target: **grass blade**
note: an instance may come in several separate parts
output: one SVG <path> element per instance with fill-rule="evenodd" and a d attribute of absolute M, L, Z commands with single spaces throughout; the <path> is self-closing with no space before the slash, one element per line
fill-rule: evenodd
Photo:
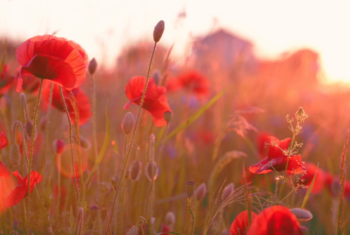
<path fill-rule="evenodd" d="M 311 184 L 305 196 L 302 204 L 301 209 L 304 209 L 305 206 L 311 193 L 312 189 L 314 185 L 317 174 L 319 164 L 317 164 L 317 168 Z"/>

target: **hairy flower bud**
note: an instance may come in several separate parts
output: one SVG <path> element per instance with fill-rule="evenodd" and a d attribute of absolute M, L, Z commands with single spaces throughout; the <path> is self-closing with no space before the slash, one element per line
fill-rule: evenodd
<path fill-rule="evenodd" d="M 94 218 L 96 217 L 99 209 L 99 207 L 95 206 L 94 206 L 90 207 L 90 209 L 91 217 Z"/>
<path fill-rule="evenodd" d="M 160 169 L 158 165 L 155 161 L 151 161 L 147 163 L 145 169 L 145 174 L 149 181 L 152 181 L 157 179 L 159 174 Z"/>
<path fill-rule="evenodd" d="M 88 68 L 89 73 L 92 75 L 95 73 L 97 66 L 97 62 L 94 57 L 89 63 Z"/>
<path fill-rule="evenodd" d="M 172 120 L 172 112 L 168 111 L 167 111 L 166 112 L 165 111 L 163 115 L 165 122 L 166 120 L 167 124 Z"/>
<path fill-rule="evenodd" d="M 165 217 L 165 222 L 167 226 L 172 227 L 175 223 L 176 217 L 175 219 L 175 214 L 171 211 L 167 212 L 167 213 Z"/>
<path fill-rule="evenodd" d="M 157 85 L 160 85 L 161 79 L 161 75 L 159 71 L 160 70 L 155 70 L 152 75 L 152 77 L 154 81 Z"/>
<path fill-rule="evenodd" d="M 13 228 L 16 232 L 19 228 L 19 224 L 17 220 L 15 220 L 13 224 Z"/>
<path fill-rule="evenodd" d="M 28 121 L 25 125 L 25 130 L 28 137 L 31 138 L 32 134 L 33 127 L 33 123 L 30 121 Z M 36 131 L 35 134 L 36 135 Z M 36 138 L 36 136 L 34 137 Z"/>
<path fill-rule="evenodd" d="M 204 197 L 207 192 L 206 184 L 204 183 L 203 183 L 199 186 L 198 187 L 195 192 L 195 196 L 198 201 L 199 201 L 203 200 Z"/>
<path fill-rule="evenodd" d="M 141 175 L 142 171 L 142 163 L 139 161 L 133 161 L 131 165 L 130 164 L 129 173 L 129 178 L 134 181 L 138 181 Z"/>
<path fill-rule="evenodd" d="M 235 184 L 231 183 L 230 184 L 226 186 L 223 190 L 221 195 L 221 199 L 224 200 L 231 195 L 234 191 L 234 185 Z"/>
<path fill-rule="evenodd" d="M 61 154 L 63 151 L 65 147 L 65 143 L 64 141 L 60 139 L 56 139 L 53 143 L 52 147 L 53 147 L 54 152 L 57 154 Z"/>
<path fill-rule="evenodd" d="M 193 195 L 195 187 L 195 182 L 193 181 L 188 181 L 186 184 L 186 189 L 187 195 L 189 198 Z"/>
<path fill-rule="evenodd" d="M 19 165 L 20 165 L 21 157 L 20 149 L 19 148 L 18 144 L 14 144 L 11 146 L 10 153 L 10 161 L 13 166 L 16 167 Z"/>
<path fill-rule="evenodd" d="M 313 217 L 312 213 L 310 211 L 299 208 L 292 208 L 294 209 L 290 209 L 290 210 L 299 220 L 308 221 L 312 219 Z"/>
<path fill-rule="evenodd" d="M 83 149 L 87 150 L 90 149 L 91 145 L 90 141 L 87 139 L 81 136 L 80 137 L 80 145 Z"/>
<path fill-rule="evenodd" d="M 126 113 L 123 119 L 121 127 L 124 132 L 125 136 L 126 135 L 130 134 L 133 128 L 135 123 L 134 118 L 134 117 L 131 112 L 127 112 L 129 113 Z"/>
<path fill-rule="evenodd" d="M 155 42 L 157 43 L 161 38 L 163 34 L 165 26 L 165 24 L 163 20 L 162 20 L 158 22 L 154 29 L 153 36 Z"/>

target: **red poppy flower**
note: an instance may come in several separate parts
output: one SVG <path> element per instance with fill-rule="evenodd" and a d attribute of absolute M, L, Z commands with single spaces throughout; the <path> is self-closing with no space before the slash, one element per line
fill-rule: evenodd
<path fill-rule="evenodd" d="M 20 175 L 18 171 L 16 169 L 16 171 L 12 173 L 17 179 L 17 184 L 18 184 L 10 194 L 6 202 L 7 207 L 11 207 L 17 204 L 26 196 L 27 196 L 28 190 L 28 175 L 24 178 Z M 30 182 L 30 192 L 32 192 L 36 184 L 37 184 L 42 181 L 42 177 L 38 172 L 34 171 L 32 173 L 31 171 Z"/>
<path fill-rule="evenodd" d="M 236 216 L 236 217 L 232 223 L 230 229 L 230 235 L 245 235 L 248 225 L 248 211 L 246 210 Z M 252 212 L 252 220 L 254 220 L 257 215 L 255 214 L 257 213 Z"/>
<path fill-rule="evenodd" d="M 0 161 L 0 177 L 4 177 L 6 178 L 10 177 L 10 172 L 4 164 Z"/>
<path fill-rule="evenodd" d="M 210 93 L 210 83 L 208 79 L 198 71 L 187 71 L 179 76 L 179 77 L 168 81 L 167 88 L 170 91 L 175 91 L 179 89 L 185 89 L 194 94 L 196 97 L 201 98 L 208 96 Z"/>
<path fill-rule="evenodd" d="M 18 62 L 22 66 L 20 70 L 17 87 L 17 91 L 20 91 L 22 86 L 23 81 L 22 78 L 26 78 L 28 76 L 34 76 L 43 79 L 47 79 L 70 90 L 79 86 L 84 80 L 86 76 L 86 69 L 88 62 L 87 55 L 82 47 L 75 43 L 64 38 L 60 38 L 50 35 L 44 35 L 42 36 L 35 36 L 22 43 L 16 50 L 16 57 Z"/>
<path fill-rule="evenodd" d="M 0 150 L 4 148 L 8 145 L 8 140 L 6 134 L 5 134 L 1 132 L 0 133 Z"/>
<path fill-rule="evenodd" d="M 298 220 L 294 214 L 287 208 L 282 206 L 274 206 L 268 208 L 264 210 L 258 215 L 256 217 L 253 221 L 250 228 L 247 233 L 247 235 L 286 235 L 284 234 L 293 235 L 301 235 L 303 234 Z"/>
<path fill-rule="evenodd" d="M 266 144 L 264 143 L 269 143 L 269 136 L 271 136 L 271 134 L 267 132 L 260 132 L 257 137 L 257 144 L 259 156 L 262 160 L 263 159 L 267 157 L 268 147 L 264 145 Z"/>
<path fill-rule="evenodd" d="M 88 97 L 81 88 L 75 88 L 70 91 L 63 88 L 62 90 L 64 95 L 71 121 L 74 123 L 75 121 L 75 114 L 73 106 L 74 102 L 71 96 L 71 91 L 77 103 L 79 115 L 79 125 L 83 125 L 90 119 L 91 115 L 91 105 Z M 65 112 L 64 104 L 63 104 L 59 90 L 59 85 L 54 85 L 52 97 L 52 106 L 63 112 Z M 46 99 L 46 104 L 42 104 L 47 106 L 49 102 L 50 92 L 50 83 L 46 83 L 43 90 L 43 95 L 45 101 Z"/>
<path fill-rule="evenodd" d="M 290 137 L 281 141 L 276 138 L 270 135 L 269 140 L 270 146 L 269 144 L 268 156 L 258 163 L 250 167 L 249 168 L 250 172 L 257 174 L 265 174 L 270 172 L 274 170 L 281 171 L 285 170 L 287 161 L 287 156 L 286 152 L 291 141 Z M 287 171 L 291 174 L 301 174 L 304 170 L 302 166 L 301 155 L 290 155 L 289 162 Z"/>
<path fill-rule="evenodd" d="M 301 184 L 308 186 L 310 186 L 317 170 L 316 179 L 315 177 L 315 182 L 314 184 L 311 192 L 315 194 L 321 192 L 324 186 L 325 180 L 325 176 L 324 172 L 320 169 L 317 169 L 317 168 L 317 166 L 311 163 L 307 163 L 305 164 L 306 172 L 301 178 L 298 183 Z"/>
<path fill-rule="evenodd" d="M 167 99 L 165 95 L 166 91 L 166 87 L 157 86 L 152 78 L 150 78 L 147 85 L 147 88 L 142 108 L 146 110 L 152 115 L 154 123 L 158 128 L 167 124 L 163 117 L 165 112 L 169 111 L 172 112 L 169 106 Z M 131 78 L 125 88 L 126 95 L 130 101 L 126 104 L 125 104 L 123 108 L 126 109 L 133 103 L 139 105 L 140 105 L 142 95 L 146 81 L 146 78 L 141 76 L 137 76 Z"/>
<path fill-rule="evenodd" d="M 4 95 L 9 89 L 11 87 L 13 79 L 13 77 L 9 75 L 8 70 L 8 66 L 6 65 L 4 65 L 2 71 L 0 75 L 0 96 Z"/>

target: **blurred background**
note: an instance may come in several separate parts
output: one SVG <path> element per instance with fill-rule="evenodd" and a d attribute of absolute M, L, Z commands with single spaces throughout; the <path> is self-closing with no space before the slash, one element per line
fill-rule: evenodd
<path fill-rule="evenodd" d="M 150 39 L 153 27 L 161 18 L 166 24 L 166 29 L 162 41 L 162 45 L 174 45 L 172 53 L 178 64 L 184 63 L 186 56 L 192 53 L 193 44 L 200 38 L 222 29 L 251 44 L 252 53 L 259 59 L 275 59 L 286 53 L 293 52 L 302 48 L 309 48 L 320 55 L 319 59 L 322 72 L 322 82 L 350 82 L 350 73 L 347 68 L 350 51 L 350 36 L 346 22 L 350 22 L 350 15 L 346 13 L 350 3 L 346 1 L 318 1 L 314 0 L 306 1 L 298 0 L 291 2 L 283 2 L 276 0 L 253 1 L 220 0 L 214 1 L 190 0 L 171 1 L 167 2 L 159 0 L 146 1 L 140 0 L 121 1 L 99 0 L 63 0 L 59 1 L 47 0 L 0 0 L 1 7 L 0 22 L 0 37 L 22 41 L 36 35 L 56 33 L 57 36 L 65 37 L 78 42 L 84 47 L 90 57 L 95 57 L 109 67 L 113 66 L 116 58 L 122 50 L 128 44 Z"/>

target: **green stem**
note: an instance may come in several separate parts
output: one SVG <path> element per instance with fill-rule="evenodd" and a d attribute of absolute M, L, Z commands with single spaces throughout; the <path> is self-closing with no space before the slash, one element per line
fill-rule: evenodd
<path fill-rule="evenodd" d="M 192 223 L 191 228 L 190 235 L 192 235 L 194 231 L 194 221 L 195 219 L 191 209 L 191 198 L 188 198 L 188 208 L 190 213 L 192 217 Z"/>
<path fill-rule="evenodd" d="M 292 140 L 289 147 L 288 152 L 287 161 L 285 170 L 282 184 L 281 185 L 277 202 L 277 206 L 281 200 L 280 200 L 281 198 L 284 186 L 286 177 L 287 175 L 287 171 L 289 163 L 290 156 L 291 154 L 295 139 L 296 135 L 294 131 L 293 130 L 293 135 Z"/>
<path fill-rule="evenodd" d="M 27 219 L 26 223 L 27 235 L 29 232 L 29 227 L 28 229 L 29 223 L 29 205 L 30 187 L 31 173 L 33 156 L 34 152 L 34 145 L 36 130 L 37 121 L 38 111 L 40 103 L 41 94 L 43 82 L 43 79 L 41 79 L 40 82 L 39 91 L 37 100 L 34 113 L 34 117 L 32 130 L 31 137 L 31 144 L 30 155 L 29 164 L 28 169 L 29 167 L 28 178 L 28 182 L 27 201 L 27 211 L 26 209 L 27 216 L 26 220 Z M 23 139 L 25 138 L 23 135 Z"/>
<path fill-rule="evenodd" d="M 125 176 L 122 181 L 122 190 L 121 201 L 120 218 L 118 220 L 118 229 L 117 234 L 122 234 L 123 216 L 124 204 L 124 200 L 125 182 Z M 124 149 L 123 154 L 124 154 L 123 161 L 123 167 L 126 163 L 126 158 L 127 140 L 127 135 L 125 135 L 124 145 Z"/>
<path fill-rule="evenodd" d="M 63 103 L 69 126 L 69 140 L 70 144 L 71 160 L 72 169 L 73 173 L 73 177 L 72 178 L 75 183 L 74 182 L 75 195 L 77 204 L 78 204 L 80 196 L 79 197 L 79 192 L 77 182 L 76 176 L 77 178 L 75 167 L 74 154 L 73 149 L 72 130 L 72 126 L 71 122 L 67 105 L 63 94 L 62 88 L 63 87 L 59 86 L 59 90 L 61 98 Z"/>
<path fill-rule="evenodd" d="M 44 157 L 43 159 L 41 171 L 46 171 L 46 159 L 49 152 L 49 129 L 50 123 L 49 119 L 51 111 L 52 100 L 53 92 L 53 83 L 51 83 L 50 90 L 49 102 L 48 109 L 46 117 L 45 135 L 45 140 Z"/>
<path fill-rule="evenodd" d="M 108 234 L 110 225 L 113 215 L 115 205 L 116 201 L 123 177 L 125 177 L 125 173 L 126 167 L 131 150 L 133 141 L 134 139 L 137 128 L 137 127 L 139 120 L 141 111 L 144 101 L 145 95 L 147 88 L 151 66 L 155 50 L 157 43 L 155 43 L 154 46 L 151 57 L 148 70 L 147 76 L 144 88 L 142 95 L 137 117 L 131 139 L 129 148 L 127 154 L 125 163 L 123 167 L 122 173 L 122 177 L 119 179 L 113 203 L 111 214 L 107 227 L 105 234 Z"/>

